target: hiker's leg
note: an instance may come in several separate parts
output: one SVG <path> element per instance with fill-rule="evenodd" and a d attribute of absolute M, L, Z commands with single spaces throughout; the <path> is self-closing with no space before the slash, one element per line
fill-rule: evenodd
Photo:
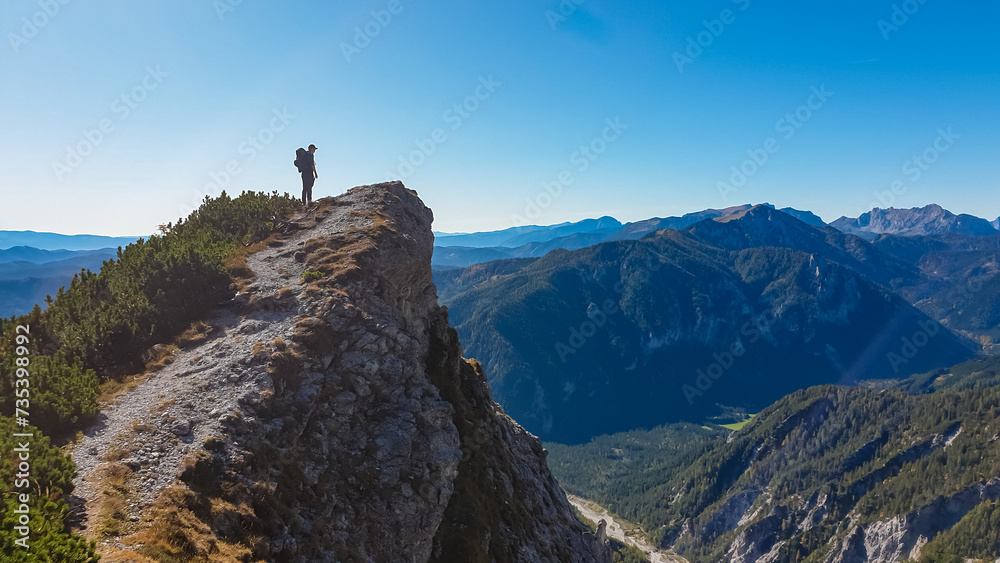
<path fill-rule="evenodd" d="M 304 205 L 308 206 L 308 205 L 312 203 L 312 190 L 315 180 L 314 176 L 311 174 L 303 174 L 303 193 L 302 197 Z"/>

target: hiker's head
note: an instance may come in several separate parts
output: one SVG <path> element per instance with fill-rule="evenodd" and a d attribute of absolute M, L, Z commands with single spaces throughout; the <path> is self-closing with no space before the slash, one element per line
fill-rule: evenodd
<path fill-rule="evenodd" d="M 314 144 L 310 144 L 308 148 L 308 152 L 313 153 L 315 153 L 317 149 L 317 148 Z"/>

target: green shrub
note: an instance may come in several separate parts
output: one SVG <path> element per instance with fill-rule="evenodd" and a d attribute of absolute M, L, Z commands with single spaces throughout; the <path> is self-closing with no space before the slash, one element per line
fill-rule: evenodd
<path fill-rule="evenodd" d="M 226 261 L 245 247 L 262 241 L 275 232 L 297 206 L 287 194 L 247 192 L 234 199 L 223 193 L 217 198 L 206 198 L 203 204 L 186 219 L 161 227 L 162 233 L 118 249 L 117 259 L 106 261 L 98 274 L 84 269 L 52 299 L 44 313 L 38 306 L 28 315 L 4 320 L 0 349 L 0 406 L 6 414 L 12 412 L 13 403 L 15 326 L 30 325 L 32 422 L 51 436 L 68 435 L 85 424 L 97 413 L 96 395 L 99 383 L 143 368 L 143 353 L 155 344 L 167 342 L 188 328 L 229 292 L 234 279 Z"/>
<path fill-rule="evenodd" d="M 324 273 L 319 271 L 308 270 L 302 273 L 302 281 L 308 284 L 323 278 L 325 275 Z"/>
<path fill-rule="evenodd" d="M 18 428 L 10 418 L 0 417 L 0 480 L 9 491 L 0 507 L 0 549 L 4 554 L 4 562 L 38 562 L 93 563 L 99 559 L 95 554 L 96 545 L 70 532 L 66 522 L 68 510 L 64 497 L 73 491 L 74 463 L 34 427 Z M 30 439 L 29 449 L 30 475 L 28 488 L 13 489 L 17 471 L 13 462 L 19 439 L 14 437 L 13 433 L 31 433 L 36 435 Z M 30 493 L 28 505 L 30 535 L 28 541 L 30 551 L 14 543 L 22 536 L 13 529 L 19 525 L 17 511 L 19 503 L 15 494 Z"/>
<path fill-rule="evenodd" d="M 613 563 L 650 563 L 649 559 L 644 552 L 637 547 L 620 542 L 614 539 L 610 539 L 612 551 L 612 559 Z"/>

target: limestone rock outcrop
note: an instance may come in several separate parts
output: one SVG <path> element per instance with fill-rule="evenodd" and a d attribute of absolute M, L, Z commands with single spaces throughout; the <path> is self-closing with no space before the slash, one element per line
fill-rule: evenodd
<path fill-rule="evenodd" d="M 139 483 L 140 499 L 124 508 L 137 528 L 103 543 L 105 552 L 131 553 L 140 562 L 163 537 L 196 560 L 311 562 L 610 562 L 610 551 L 578 521 L 563 491 L 548 471 L 541 442 L 510 419 L 494 401 L 479 363 L 465 359 L 432 283 L 432 211 L 399 182 L 353 188 L 342 196 L 326 199 L 286 229 L 285 236 L 248 258 L 257 280 L 209 320 L 212 335 L 105 410 L 102 424 L 88 432 L 74 455 L 80 465 L 83 499 L 89 507 L 100 503 L 99 453 L 115 448 L 129 452 L 131 464 L 119 464 L 124 482 Z M 126 424 L 143 432 L 117 432 Z"/>

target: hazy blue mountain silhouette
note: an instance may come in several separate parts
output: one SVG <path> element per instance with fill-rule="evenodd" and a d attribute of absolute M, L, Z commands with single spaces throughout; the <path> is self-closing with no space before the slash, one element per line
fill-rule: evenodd
<path fill-rule="evenodd" d="M 548 227 L 530 226 L 483 233 L 448 235 L 439 233 L 435 243 L 434 266 L 464 267 L 469 265 L 508 258 L 540 257 L 555 249 L 575 250 L 603 242 L 615 240 L 637 240 L 650 233 L 662 229 L 682 229 L 705 219 L 722 217 L 744 212 L 754 206 L 747 204 L 721 209 L 710 209 L 686 214 L 680 217 L 654 218 L 623 225 L 612 217 L 590 219 L 574 223 L 565 223 Z M 819 217 L 810 212 L 784 207 L 783 211 L 809 224 L 819 226 L 826 225 Z M 775 207 L 765 203 L 766 207 Z"/>
<path fill-rule="evenodd" d="M 94 250 L 98 249 L 123 247 L 135 241 L 138 237 L 112 237 L 96 235 L 66 235 L 46 232 L 24 231 L 0 231 L 0 249 L 9 249 L 13 247 L 25 246 L 43 250 Z"/>
<path fill-rule="evenodd" d="M 117 248 L 104 248 L 93 250 L 47 250 L 26 246 L 18 246 L 0 251 L 0 264 L 9 264 L 17 262 L 24 262 L 36 265 L 74 259 L 82 259 L 90 256 L 115 257 Z"/>
<path fill-rule="evenodd" d="M 74 275 L 85 269 L 98 271 L 106 260 L 116 258 L 118 249 L 109 248 L 79 251 L 65 250 L 46 250 L 23 246 L 19 246 L 5 250 L 0 250 L 0 316 L 5 317 L 29 312 L 36 304 L 44 305 L 45 295 L 55 295 L 59 288 L 68 284 Z"/>
<path fill-rule="evenodd" d="M 461 233 L 457 234 L 435 233 L 435 245 L 479 248 L 488 247 L 504 247 L 513 248 L 532 242 L 542 242 L 581 233 L 612 233 L 621 229 L 623 225 L 613 217 L 603 217 L 596 219 L 587 219 L 577 222 L 560 224 L 549 226 L 531 226 L 515 227 L 497 231 L 477 233 Z"/>

